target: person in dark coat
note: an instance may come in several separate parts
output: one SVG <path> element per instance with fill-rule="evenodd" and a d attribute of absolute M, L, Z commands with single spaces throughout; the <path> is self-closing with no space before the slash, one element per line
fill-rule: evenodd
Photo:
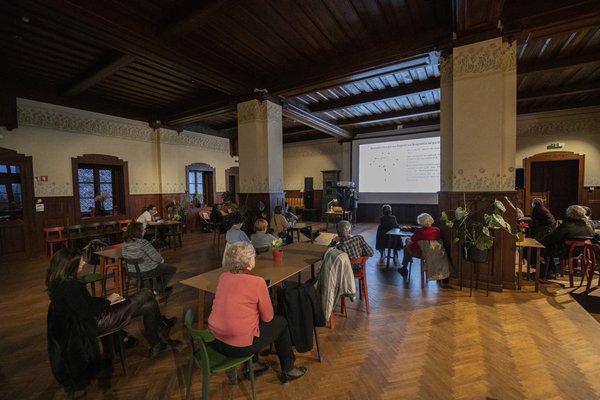
<path fill-rule="evenodd" d="M 129 299 L 113 305 L 110 304 L 120 296 L 114 293 L 105 299 L 90 296 L 84 283 L 77 279 L 77 273 L 81 271 L 85 262 L 78 249 L 64 248 L 53 255 L 46 276 L 46 284 L 51 302 L 48 310 L 47 325 L 48 352 L 52 372 L 58 382 L 62 384 L 69 395 L 86 388 L 96 376 L 100 368 L 100 354 L 98 342 L 98 336 L 112 331 L 127 324 L 132 317 L 144 314 L 144 333 L 151 346 L 150 355 L 153 359 L 161 352 L 170 348 L 170 343 L 161 338 L 167 335 L 167 324 L 174 325 L 174 319 L 165 320 L 163 325 L 159 307 L 152 291 L 145 289 L 137 293 Z"/>
<path fill-rule="evenodd" d="M 380 252 L 381 259 L 384 257 L 384 252 L 387 247 L 388 243 L 388 238 L 386 232 L 390 230 L 395 228 L 399 228 L 396 217 L 392 215 L 392 207 L 388 204 L 382 205 L 382 214 L 383 214 L 380 218 L 380 225 L 378 226 L 376 238 L 376 250 Z"/>
<path fill-rule="evenodd" d="M 577 205 L 573 205 L 568 207 L 565 214 L 565 218 L 561 224 L 542 240 L 542 244 L 546 247 L 542 252 L 543 256 L 557 257 L 561 258 L 566 257 L 568 249 L 564 244 L 565 240 L 586 239 L 592 239 L 594 233 L 589 223 L 585 214 L 585 209 L 581 206 Z M 557 265 L 551 266 L 554 274 L 557 272 Z"/>
<path fill-rule="evenodd" d="M 541 198 L 534 198 L 532 201 L 531 226 L 531 236 L 540 241 L 544 239 L 544 237 L 551 233 L 556 223 L 556 219 L 549 210 L 545 207 Z"/>

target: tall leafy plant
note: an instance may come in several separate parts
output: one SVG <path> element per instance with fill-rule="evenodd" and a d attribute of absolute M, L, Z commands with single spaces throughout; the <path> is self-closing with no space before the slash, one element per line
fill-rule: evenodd
<path fill-rule="evenodd" d="M 493 246 L 494 242 L 493 230 L 502 230 L 512 235 L 512 226 L 502 217 L 506 211 L 505 201 L 511 208 L 516 209 L 515 207 L 505 195 L 503 200 L 494 199 L 488 210 L 481 216 L 473 213 L 466 201 L 466 194 L 463 194 L 463 204 L 457 207 L 453 210 L 443 211 L 440 218 L 442 225 L 455 231 L 455 241 L 466 247 L 473 246 L 480 250 L 488 250 Z"/>

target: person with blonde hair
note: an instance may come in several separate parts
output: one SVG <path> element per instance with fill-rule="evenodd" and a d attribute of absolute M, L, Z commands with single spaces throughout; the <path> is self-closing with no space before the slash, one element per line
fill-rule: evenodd
<path fill-rule="evenodd" d="M 250 236 L 250 240 L 252 244 L 257 251 L 261 252 L 261 250 L 265 251 L 271 247 L 273 240 L 276 240 L 276 237 L 266 232 L 268 228 L 268 222 L 264 219 L 260 218 L 255 221 L 254 226 L 255 233 Z"/>
<path fill-rule="evenodd" d="M 402 263 L 402 267 L 397 270 L 402 274 L 406 275 L 408 271 L 407 268 L 408 264 L 412 257 L 421 258 L 421 250 L 419 244 L 419 240 L 439 240 L 441 237 L 440 229 L 432 226 L 434 219 L 429 213 L 423 213 L 417 216 L 417 222 L 420 226 L 416 228 L 412 236 L 408 239 L 404 248 L 404 253 Z"/>
<path fill-rule="evenodd" d="M 307 369 L 303 367 L 296 367 L 291 338 L 285 317 L 274 315 L 274 310 L 265 281 L 262 277 L 255 276 L 251 273 L 255 265 L 255 250 L 250 242 L 238 242 L 230 245 L 225 252 L 222 266 L 230 271 L 220 275 L 217 285 L 211 313 L 208 319 L 208 327 L 214 334 L 216 339 L 208 344 L 217 351 L 230 357 L 241 357 L 254 355 L 254 372 L 259 373 L 268 369 L 268 364 L 258 364 L 258 352 L 274 342 L 281 369 L 280 381 L 284 383 L 300 378 L 306 373 Z"/>

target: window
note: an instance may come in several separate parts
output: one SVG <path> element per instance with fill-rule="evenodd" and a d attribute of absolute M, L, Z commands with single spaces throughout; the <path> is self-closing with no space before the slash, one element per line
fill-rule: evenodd
<path fill-rule="evenodd" d="M 0 219 L 4 220 L 19 219 L 23 219 L 23 197 L 21 181 L 21 169 L 19 165 L 7 164 L 0 164 Z"/>
<path fill-rule="evenodd" d="M 91 213 L 92 211 L 97 215 L 103 215 L 107 213 L 112 214 L 113 210 L 113 194 L 115 191 L 113 184 L 114 180 L 113 178 L 119 171 L 112 172 L 118 167 L 97 166 L 89 165 L 80 165 L 78 172 L 79 194 L 80 213 Z"/>
<path fill-rule="evenodd" d="M 214 168 L 207 164 L 201 163 L 194 163 L 186 167 L 187 183 L 187 189 L 190 195 L 194 196 L 198 194 L 202 194 L 204 204 L 213 204 L 213 199 L 215 190 L 214 175 Z"/>
<path fill-rule="evenodd" d="M 90 217 L 123 214 L 127 212 L 128 192 L 127 163 L 113 156 L 97 155 L 85 155 L 80 157 L 72 159 L 75 203 L 79 205 L 79 212 L 82 217 Z"/>
<path fill-rule="evenodd" d="M 203 186 L 203 172 L 199 171 L 192 170 L 188 172 L 188 190 L 190 195 L 194 196 L 201 193 L 204 197 Z"/>

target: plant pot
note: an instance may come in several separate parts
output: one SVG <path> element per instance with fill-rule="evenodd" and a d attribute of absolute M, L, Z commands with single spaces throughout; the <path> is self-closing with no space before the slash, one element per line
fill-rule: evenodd
<path fill-rule="evenodd" d="M 520 242 L 523 242 L 526 238 L 526 233 L 524 232 L 521 233 Z"/>
<path fill-rule="evenodd" d="M 272 251 L 274 262 L 281 262 L 283 258 L 283 251 L 281 250 L 274 250 Z"/>
<path fill-rule="evenodd" d="M 474 246 L 466 245 L 463 250 L 464 259 L 471 262 L 477 262 L 482 263 L 487 262 L 488 254 L 489 249 L 481 250 Z"/>

